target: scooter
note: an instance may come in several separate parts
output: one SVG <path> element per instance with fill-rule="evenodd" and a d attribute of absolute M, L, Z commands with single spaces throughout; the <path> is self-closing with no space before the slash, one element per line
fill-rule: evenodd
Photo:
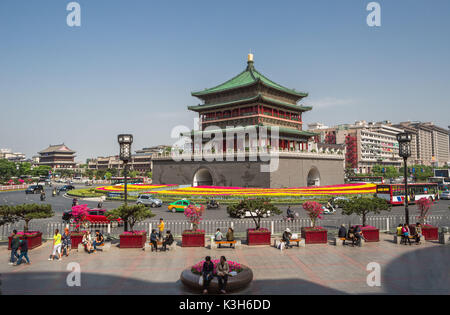
<path fill-rule="evenodd" d="M 324 215 L 325 214 L 334 214 L 336 213 L 336 209 L 331 205 L 327 205 L 329 206 L 324 206 L 322 207 Z"/>

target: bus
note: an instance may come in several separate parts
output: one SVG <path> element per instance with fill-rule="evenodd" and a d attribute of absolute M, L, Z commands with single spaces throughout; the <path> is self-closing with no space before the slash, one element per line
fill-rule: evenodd
<path fill-rule="evenodd" d="M 424 197 L 434 201 L 435 200 L 439 199 L 438 185 L 435 183 L 412 183 L 408 185 L 408 191 L 409 195 L 408 199 L 408 203 L 411 204 Z M 384 199 L 389 203 L 395 205 L 401 205 L 405 203 L 404 199 L 405 191 L 404 184 L 378 184 L 376 190 L 376 196 L 380 198 Z"/>
<path fill-rule="evenodd" d="M 350 183 L 366 183 L 383 184 L 384 182 L 384 178 L 381 176 L 351 176 L 347 178 L 347 182 Z"/>
<path fill-rule="evenodd" d="M 144 183 L 144 181 L 143 177 L 138 177 L 134 178 L 127 178 L 127 183 L 130 184 L 140 184 Z M 124 184 L 124 177 L 111 177 L 111 184 L 114 185 L 120 184 Z"/>

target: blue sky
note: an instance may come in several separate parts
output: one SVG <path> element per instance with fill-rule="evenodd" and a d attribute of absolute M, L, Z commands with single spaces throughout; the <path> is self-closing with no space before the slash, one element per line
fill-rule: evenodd
<path fill-rule="evenodd" d="M 254 53 L 256 69 L 284 86 L 310 93 L 304 103 L 313 106 L 313 110 L 304 115 L 304 123 L 321 122 L 330 125 L 365 120 L 369 121 L 390 120 L 394 122 L 409 120 L 433 121 L 444 128 L 450 124 L 450 101 L 447 93 L 450 86 L 450 0 L 377 1 L 381 4 L 381 27 L 371 28 L 366 23 L 368 1 L 297 0 L 293 1 L 239 0 L 220 1 L 116 0 L 81 0 L 81 27 L 69 28 L 66 22 L 68 0 L 1 0 L 0 8 L 0 148 L 11 148 L 31 156 L 48 145 L 64 142 L 78 153 L 78 160 L 101 155 L 117 154 L 117 134 L 128 131 L 134 134 L 134 148 L 174 142 L 170 137 L 171 128 L 178 125 L 193 127 L 194 113 L 189 113 L 186 106 L 200 103 L 189 93 L 222 83 L 244 69 L 248 52 Z"/>

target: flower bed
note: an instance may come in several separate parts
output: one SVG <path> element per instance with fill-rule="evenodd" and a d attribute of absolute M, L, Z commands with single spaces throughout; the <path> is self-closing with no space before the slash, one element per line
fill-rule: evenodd
<path fill-rule="evenodd" d="M 190 230 L 184 230 L 182 234 L 182 247 L 205 247 L 205 232 L 202 230 L 198 230 L 194 231 Z"/>
<path fill-rule="evenodd" d="M 228 277 L 228 281 L 225 290 L 228 292 L 233 292 L 244 289 L 253 279 L 253 274 L 251 269 L 244 265 L 231 261 L 227 261 L 230 267 L 230 271 L 236 271 L 237 275 Z M 202 290 L 202 287 L 199 282 L 201 275 L 201 270 L 203 265 L 203 261 L 195 265 L 190 268 L 184 270 L 180 277 L 181 282 L 186 286 L 192 289 L 197 290 Z M 211 293 L 211 291 L 219 292 L 217 276 L 212 279 L 208 289 Z M 216 270 L 216 266 L 219 260 L 212 260 L 215 266 L 214 270 Z"/>
<path fill-rule="evenodd" d="M 251 246 L 254 245 L 269 245 L 271 244 L 270 239 L 271 241 L 271 232 L 268 230 L 263 228 L 258 230 L 252 229 L 247 229 L 247 245 Z"/>
<path fill-rule="evenodd" d="M 26 233 L 22 232 L 18 232 L 17 235 L 19 235 L 19 236 L 22 241 L 25 237 L 28 241 L 28 246 L 29 250 L 31 250 L 41 245 L 42 243 L 42 233 L 38 231 L 31 231 Z M 12 238 L 10 235 L 8 242 L 8 249 L 11 250 L 11 244 Z"/>
<path fill-rule="evenodd" d="M 146 231 L 134 231 L 130 232 L 123 232 L 120 236 L 120 248 L 144 248 L 147 239 L 147 235 Z"/>
<path fill-rule="evenodd" d="M 243 270 L 242 265 L 236 262 L 232 261 L 227 261 L 227 262 L 229 266 L 229 272 L 234 271 L 238 273 L 239 273 Z M 203 260 L 191 267 L 191 271 L 195 274 L 200 275 L 202 274 L 202 270 L 205 260 Z M 217 266 L 220 262 L 219 258 L 215 260 L 210 260 L 212 261 L 214 265 L 214 269 L 213 274 L 216 275 L 217 273 Z"/>
<path fill-rule="evenodd" d="M 327 231 L 325 228 L 321 227 L 302 227 L 301 232 L 301 237 L 305 239 L 305 244 L 328 244 Z"/>
<path fill-rule="evenodd" d="M 84 236 L 84 231 L 80 232 L 71 232 L 70 236 L 71 238 L 71 248 L 73 249 L 77 249 L 79 244 L 82 242 L 83 234 Z"/>
<path fill-rule="evenodd" d="M 178 186 L 176 185 L 160 185 L 140 184 L 127 184 L 127 190 L 128 192 L 132 192 L 150 190 L 169 187 L 174 186 Z M 111 192 L 124 192 L 124 186 L 126 185 L 121 184 L 120 185 L 108 186 L 103 186 L 95 188 L 96 191 L 104 193 Z"/>
<path fill-rule="evenodd" d="M 425 225 L 422 225 L 422 232 L 424 239 L 428 241 L 437 240 L 439 239 L 438 227 L 427 224 L 423 224 Z M 413 234 L 415 234 L 415 224 L 411 224 L 410 227 L 412 235 Z"/>
<path fill-rule="evenodd" d="M 281 188 L 253 188 L 233 187 L 211 186 L 200 186 L 174 189 L 170 190 L 164 190 L 152 191 L 151 193 L 167 196 L 235 196 L 248 197 L 255 196 L 278 197 L 283 196 L 287 197 L 292 196 L 304 196 L 327 195 L 360 194 L 371 194 L 376 192 L 376 184 L 360 183 L 351 183 L 353 184 L 334 185 L 314 187 L 303 187 Z"/>
<path fill-rule="evenodd" d="M 378 229 L 375 227 L 371 226 L 367 226 L 363 227 L 361 225 L 361 230 L 366 241 L 367 242 L 379 242 L 379 229 Z"/>

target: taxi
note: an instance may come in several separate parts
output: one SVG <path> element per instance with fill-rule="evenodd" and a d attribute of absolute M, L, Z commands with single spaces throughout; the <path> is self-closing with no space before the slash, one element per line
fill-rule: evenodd
<path fill-rule="evenodd" d="M 171 203 L 168 206 L 168 210 L 174 212 L 172 213 L 179 212 L 184 212 L 188 205 L 192 204 L 193 203 L 186 199 L 182 199 Z"/>

